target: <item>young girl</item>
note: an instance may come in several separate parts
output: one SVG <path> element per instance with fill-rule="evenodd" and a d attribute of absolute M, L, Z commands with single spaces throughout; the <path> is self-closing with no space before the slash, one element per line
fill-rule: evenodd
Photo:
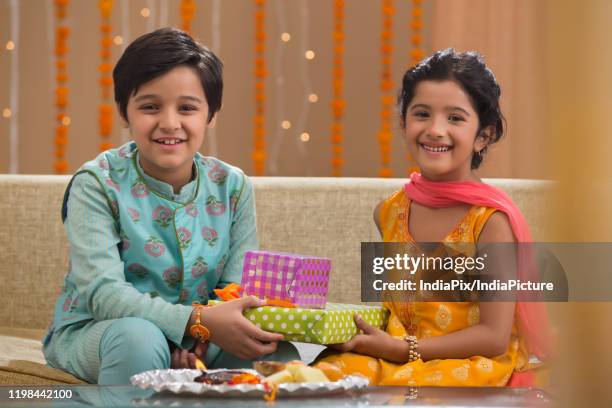
<path fill-rule="evenodd" d="M 403 132 L 408 148 L 422 173 L 411 174 L 409 183 L 378 205 L 374 212 L 374 219 L 384 241 L 416 243 L 420 242 L 471 243 L 472 256 L 477 245 L 500 242 L 531 242 L 528 227 L 518 209 L 502 191 L 483 184 L 475 174 L 489 146 L 499 140 L 503 132 L 501 111 L 499 105 L 500 89 L 492 73 L 476 52 L 458 53 L 452 50 L 444 50 L 436 53 L 405 73 L 398 101 Z M 373 328 L 355 316 L 356 324 L 362 332 L 346 343 L 332 347 L 344 353 L 328 355 L 321 360 L 338 366 L 346 373 L 361 373 L 379 385 L 500 386 L 508 384 L 512 376 L 514 384 L 529 384 L 530 375 L 512 375 L 529 368 L 529 352 L 543 359 L 546 349 L 547 322 L 542 303 L 481 302 L 407 302 L 403 299 L 384 303 L 391 313 L 386 331 Z M 521 256 L 518 261 L 520 278 L 526 264 Z"/>
<path fill-rule="evenodd" d="M 203 359 L 208 367 L 231 367 L 250 366 L 250 359 L 266 355 L 274 359 L 297 359 L 299 355 L 290 343 L 280 342 L 282 336 L 261 330 L 242 316 L 243 309 L 262 305 L 264 301 L 248 297 L 211 308 L 203 307 L 214 294 L 212 290 L 240 280 L 244 252 L 258 246 L 252 184 L 242 171 L 219 160 L 199 154 L 207 129 L 213 127 L 222 99 L 222 64 L 216 56 L 183 32 L 173 29 L 162 29 L 142 36 L 129 45 L 115 67 L 113 74 L 116 101 L 120 115 L 133 140 L 120 148 L 107 151 L 82 166 L 72 179 L 66 191 L 62 213 L 70 245 L 70 265 L 63 290 L 56 303 L 54 320 L 44 343 L 44 353 L 49 365 L 65 370 L 89 382 L 104 384 L 127 384 L 131 375 L 150 369 L 194 367 L 197 359 Z"/>

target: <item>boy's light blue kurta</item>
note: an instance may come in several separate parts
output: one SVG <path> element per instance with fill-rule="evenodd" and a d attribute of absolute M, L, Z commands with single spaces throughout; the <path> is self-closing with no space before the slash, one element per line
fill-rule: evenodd
<path fill-rule="evenodd" d="M 171 186 L 146 175 L 138 163 L 138 152 L 133 142 L 119 148 L 102 153 L 94 160 L 85 164 L 73 179 L 67 191 L 64 205 L 65 225 L 70 245 L 70 266 L 62 293 L 56 302 L 54 320 L 44 344 L 45 355 L 52 365 L 60 365 L 64 355 L 78 349 L 73 343 L 79 339 L 80 327 L 91 327 L 91 322 L 101 322 L 128 316 L 141 317 L 154 323 L 171 342 L 183 347 L 191 346 L 192 338 L 182 338 L 195 300 L 204 304 L 214 295 L 212 290 L 232 282 L 240 282 L 244 251 L 257 247 L 254 198 L 251 182 L 240 170 L 216 159 L 197 155 L 194 159 L 194 179 L 175 195 Z M 87 333 L 88 337 L 102 336 L 104 325 L 96 324 L 98 333 Z M 92 349 L 85 352 L 92 355 L 98 351 Z M 62 341 L 55 341 L 54 337 L 62 337 Z"/>

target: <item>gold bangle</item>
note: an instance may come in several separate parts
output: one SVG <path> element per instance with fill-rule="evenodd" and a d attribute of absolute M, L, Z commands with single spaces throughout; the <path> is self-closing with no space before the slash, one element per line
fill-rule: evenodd
<path fill-rule="evenodd" d="M 200 342 L 203 343 L 209 340 L 211 335 L 210 330 L 206 326 L 202 325 L 200 320 L 201 314 L 201 309 L 208 306 L 198 304 L 194 304 L 196 311 L 196 319 L 194 324 L 189 328 L 190 335 Z"/>
<path fill-rule="evenodd" d="M 408 342 L 409 348 L 409 357 L 408 362 L 412 362 L 421 359 L 421 355 L 418 351 L 418 340 L 416 336 L 413 336 L 409 335 L 404 337 L 404 341 Z"/>

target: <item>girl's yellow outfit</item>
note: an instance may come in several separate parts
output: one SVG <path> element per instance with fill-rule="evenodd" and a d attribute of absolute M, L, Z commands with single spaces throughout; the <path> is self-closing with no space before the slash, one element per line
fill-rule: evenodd
<path fill-rule="evenodd" d="M 505 386 L 515 370 L 520 371 L 528 366 L 528 355 L 525 343 L 518 334 L 516 317 L 508 347 L 505 353 L 494 358 L 475 356 L 465 359 L 440 359 L 425 361 L 419 360 L 403 364 L 397 364 L 381 359 L 349 352 L 329 355 L 320 360 L 336 365 L 346 374 L 358 373 L 368 377 L 373 385 L 444 386 Z M 385 302 L 385 307 L 391 311 L 386 331 L 392 336 L 402 338 L 407 335 L 415 335 L 419 339 L 448 334 L 479 323 L 480 310 L 477 302 L 394 302 Z M 384 242 L 404 242 L 415 243 L 408 230 L 410 210 L 410 201 L 406 196 L 404 190 L 400 190 L 383 202 L 380 212 L 380 226 Z M 456 228 L 442 240 L 445 245 L 456 243 L 476 243 L 487 220 L 496 210 L 492 208 L 473 206 Z M 475 251 L 475 245 L 466 245 L 472 247 Z M 460 246 L 465 252 L 465 245 Z"/>

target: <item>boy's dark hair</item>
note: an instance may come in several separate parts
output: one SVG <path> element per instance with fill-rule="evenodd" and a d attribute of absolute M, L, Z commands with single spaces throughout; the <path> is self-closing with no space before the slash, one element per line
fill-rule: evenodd
<path fill-rule="evenodd" d="M 450 48 L 437 52 L 410 69 L 404 74 L 402 88 L 398 97 L 398 103 L 402 128 L 405 127 L 406 114 L 407 108 L 414 96 L 414 92 L 418 83 L 426 80 L 433 81 L 452 80 L 458 83 L 469 95 L 473 106 L 478 115 L 479 121 L 478 134 L 488 126 L 494 126 L 494 131 L 485 148 L 478 154 L 473 154 L 471 164 L 472 169 L 478 168 L 482 161 L 482 155 L 486 152 L 488 145 L 498 142 L 503 134 L 505 120 L 499 106 L 499 101 L 501 90 L 492 72 L 485 64 L 481 55 L 473 51 L 459 53 Z"/>
<path fill-rule="evenodd" d="M 185 32 L 172 28 L 162 28 L 139 37 L 128 46 L 114 68 L 113 73 L 115 99 L 122 117 L 127 121 L 127 109 L 129 98 L 136 93 L 141 85 L 166 73 L 176 67 L 182 65 L 193 67 L 199 75 L 209 109 L 207 121 L 210 122 L 216 112 L 221 109 L 223 84 L 222 76 L 223 64 L 209 49 L 198 43 Z"/>

